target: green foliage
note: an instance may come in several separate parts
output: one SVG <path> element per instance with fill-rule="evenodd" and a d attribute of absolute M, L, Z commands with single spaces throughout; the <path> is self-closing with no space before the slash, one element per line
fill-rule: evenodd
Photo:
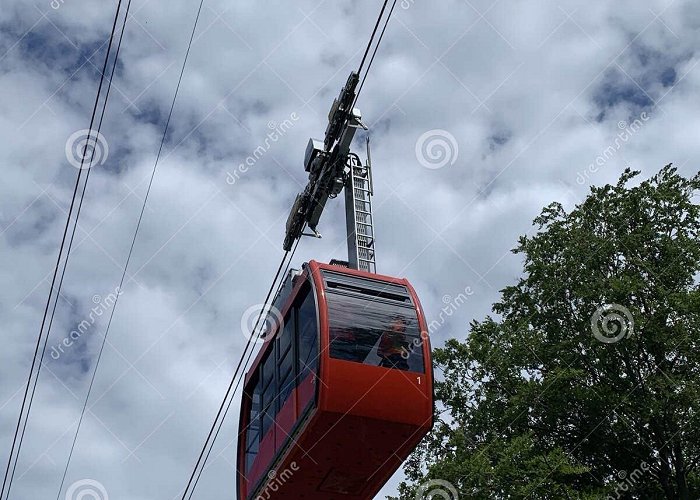
<path fill-rule="evenodd" d="M 422 483 L 435 478 L 451 482 L 463 498 L 656 498 L 681 499 L 700 498 L 700 326 L 700 207 L 693 203 L 693 195 L 700 190 L 700 175 L 687 180 L 669 165 L 651 179 L 631 187 L 638 173 L 627 169 L 617 184 L 592 189 L 587 199 L 568 214 L 557 202 L 545 208 L 535 222 L 538 234 L 521 238 L 514 252 L 524 257 L 524 274 L 517 284 L 503 289 L 501 299 L 493 308 L 495 317 L 472 323 L 466 342 L 452 340 L 434 353 L 437 372 L 443 374 L 436 387 L 437 413 L 436 426 L 406 464 L 407 482 L 400 487 L 401 499 L 413 499 Z M 592 334 L 597 327 L 605 343 Z"/>

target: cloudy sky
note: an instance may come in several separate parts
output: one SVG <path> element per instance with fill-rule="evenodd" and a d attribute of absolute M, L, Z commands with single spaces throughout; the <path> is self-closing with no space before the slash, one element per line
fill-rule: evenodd
<path fill-rule="evenodd" d="M 583 199 L 591 184 L 613 182 L 628 164 L 649 176 L 671 161 L 687 176 L 698 170 L 700 6 L 691 0 L 610 1 L 400 0 L 358 105 L 373 139 L 378 271 L 412 279 L 429 319 L 439 319 L 440 308 L 463 293 L 469 298 L 434 334 L 434 345 L 466 335 L 468 321 L 485 317 L 501 289 L 520 275 L 520 259 L 509 252 L 543 206 L 557 200 L 569 208 Z M 115 499 L 174 499 L 184 485 L 245 341 L 240 325 L 242 313 L 262 301 L 280 257 L 284 223 L 292 201 L 305 182 L 303 156 L 308 137 L 323 137 L 328 106 L 359 61 L 381 1 L 320 0 L 206 0 L 136 246 L 66 484 L 93 478 Z M 77 170 L 65 148 L 74 133 L 87 128 L 116 2 L 79 0 L 2 0 L 0 11 L 0 286 L 1 347 L 0 352 L 0 449 L 6 461 Z M 58 346 L 118 285 L 170 105 L 198 2 L 179 0 L 134 0 L 103 128 L 105 147 L 91 177 L 48 348 Z M 104 314 L 65 352 L 45 360 L 12 492 L 15 499 L 54 499 L 105 326 Z M 234 499 L 236 415 L 226 423 L 195 498 Z M 331 203 L 319 227 L 325 238 L 303 241 L 293 263 L 345 257 L 342 205 Z M 288 119 L 294 125 L 243 173 L 239 167 L 274 127 Z M 381 493 L 395 493 L 399 473 Z"/>

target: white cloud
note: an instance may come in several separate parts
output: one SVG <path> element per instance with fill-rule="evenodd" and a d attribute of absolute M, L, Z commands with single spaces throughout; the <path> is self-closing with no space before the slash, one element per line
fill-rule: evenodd
<path fill-rule="evenodd" d="M 358 104 L 373 130 L 379 271 L 410 277 L 419 292 L 429 319 L 438 315 L 444 297 L 471 287 L 475 293 L 436 335 L 435 346 L 452 336 L 464 337 L 469 319 L 484 317 L 501 288 L 520 274 L 520 260 L 508 253 L 542 207 L 555 199 L 570 207 L 584 197 L 588 188 L 576 178 L 614 141 L 620 120 L 630 121 L 646 110 L 652 119 L 603 167 L 590 174 L 588 183 L 612 183 L 627 164 L 649 175 L 672 160 L 688 175 L 696 171 L 698 116 L 694 111 L 700 85 L 697 63 L 699 8 L 689 0 L 638 2 L 536 2 L 456 0 L 436 3 L 418 2 L 397 10 Z M 67 482 L 85 478 L 101 480 L 113 498 L 174 498 L 188 474 L 245 339 L 238 331 L 241 313 L 262 299 L 280 255 L 284 224 L 292 199 L 305 181 L 301 159 L 309 136 L 322 137 L 329 105 L 358 61 L 376 14 L 376 2 L 238 2 L 207 0 L 130 268 L 136 279 L 126 283 L 96 382 L 93 413 L 87 415 Z M 64 158 L 65 141 L 74 131 L 87 128 L 102 51 L 115 7 L 78 0 L 66 0 L 55 10 L 48 1 L 6 0 L 0 13 L 0 125 L 3 180 L 0 184 L 1 311 L 5 330 L 0 358 L 0 449 L 8 449 L 30 360 L 76 170 Z M 51 339 L 62 339 L 89 311 L 93 294 L 107 295 L 117 285 L 160 139 L 197 6 L 191 2 L 134 0 L 103 132 L 110 146 L 109 162 L 93 171 Z M 84 335 L 75 350 L 43 371 L 13 492 L 17 498 L 43 498 L 55 494 L 72 433 L 105 323 L 101 317 L 97 331 Z M 234 449 L 221 449 L 235 439 L 236 415 L 228 420 L 212 466 L 200 484 L 200 498 L 232 498 L 234 487 Z M 439 170 L 424 169 L 415 157 L 415 140 L 430 129 L 447 129 L 459 143 L 458 161 Z M 321 220 L 322 241 L 303 241 L 296 259 L 344 257 L 343 210 L 334 202 Z M 270 121 L 279 123 L 295 112 L 301 119 L 232 186 L 225 177 L 264 141 Z M 393 492 L 399 475 L 383 491 Z"/>

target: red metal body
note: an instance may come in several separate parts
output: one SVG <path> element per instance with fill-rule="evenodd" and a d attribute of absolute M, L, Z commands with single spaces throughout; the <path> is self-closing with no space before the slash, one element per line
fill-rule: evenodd
<path fill-rule="evenodd" d="M 246 450 L 250 421 L 253 387 L 262 364 L 274 349 L 275 336 L 271 336 L 263 346 L 246 377 L 239 424 L 238 451 L 238 500 L 263 499 L 292 499 L 325 500 L 372 499 L 433 425 L 433 376 L 427 325 L 418 298 L 408 281 L 310 261 L 298 278 L 281 311 L 286 316 L 301 290 L 310 282 L 317 312 L 318 362 L 313 372 L 297 380 L 291 394 L 280 404 L 272 425 L 260 436 L 258 452 L 247 466 Z M 422 372 L 389 368 L 333 358 L 329 352 L 329 310 L 323 276 L 324 270 L 370 280 L 374 283 L 399 285 L 407 289 L 417 318 L 422 340 L 415 348 L 422 350 L 424 367 Z"/>

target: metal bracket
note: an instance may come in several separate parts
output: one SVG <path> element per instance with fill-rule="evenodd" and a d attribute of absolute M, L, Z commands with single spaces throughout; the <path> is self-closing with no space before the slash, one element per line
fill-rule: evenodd
<path fill-rule="evenodd" d="M 322 237 L 322 235 L 316 230 L 312 228 L 310 228 L 312 231 L 312 233 L 302 233 L 301 236 L 313 237 L 316 238 L 321 239 Z"/>

